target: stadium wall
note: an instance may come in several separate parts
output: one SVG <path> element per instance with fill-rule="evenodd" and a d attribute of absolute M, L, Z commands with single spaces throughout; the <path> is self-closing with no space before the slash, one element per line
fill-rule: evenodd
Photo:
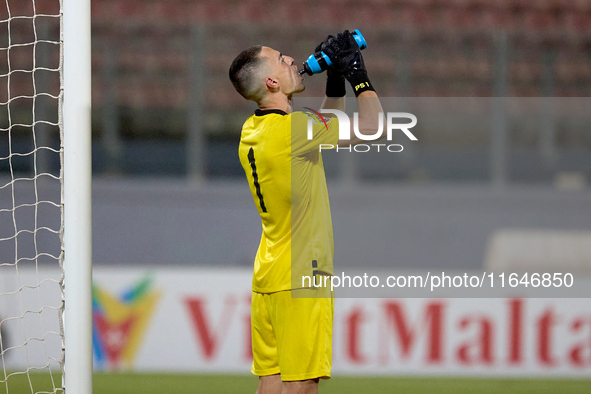
<path fill-rule="evenodd" d="M 513 186 L 503 190 L 496 190 L 487 185 L 396 184 L 375 186 L 369 183 L 348 189 L 331 182 L 329 188 L 335 237 L 335 267 L 344 269 L 365 266 L 376 268 L 408 268 L 483 269 L 489 245 L 500 230 L 545 230 L 587 233 L 591 231 L 591 222 L 587 213 L 591 211 L 591 196 L 587 189 L 570 191 L 534 186 Z M 98 179 L 93 180 L 93 266 L 111 266 L 132 265 L 144 267 L 241 267 L 250 269 L 260 240 L 260 220 L 245 180 L 233 182 L 211 182 L 195 185 L 179 180 L 153 179 Z M 30 202 L 35 193 L 23 184 L 17 183 L 15 190 L 16 201 Z M 40 197 L 59 198 L 59 190 L 38 181 Z M 40 248 L 59 253 L 59 247 L 41 233 L 36 237 Z M 26 242 L 19 242 L 19 258 L 35 257 L 33 248 L 27 249 Z M 6 245 L 0 251 L 3 260 L 13 261 L 15 249 Z M 12 234 L 14 230 L 10 221 L 2 221 L 0 225 L 0 234 Z M 34 210 L 22 211 L 22 222 L 34 224 Z M 557 255 L 538 250 L 535 256 Z M 555 261 L 557 265 L 564 266 L 564 261 Z M 30 237 L 26 232 L 18 239 Z M 370 238 L 373 242 L 359 242 Z"/>

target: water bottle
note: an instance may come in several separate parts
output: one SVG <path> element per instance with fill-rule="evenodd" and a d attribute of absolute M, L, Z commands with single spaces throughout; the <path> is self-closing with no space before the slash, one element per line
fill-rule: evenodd
<path fill-rule="evenodd" d="M 324 71 L 333 64 L 332 63 L 328 56 L 324 52 L 320 51 L 309 56 L 307 60 L 303 64 L 303 69 L 299 71 L 299 75 L 301 76 L 305 73 L 309 75 L 320 73 Z M 367 44 L 363 36 L 357 28 L 352 34 L 358 45 L 361 50 L 367 48 Z"/>

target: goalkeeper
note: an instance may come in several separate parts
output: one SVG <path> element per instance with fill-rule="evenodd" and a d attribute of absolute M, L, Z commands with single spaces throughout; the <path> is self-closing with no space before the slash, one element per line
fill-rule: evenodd
<path fill-rule="evenodd" d="M 292 295 L 303 287 L 301 275 L 322 279 L 333 274 L 333 236 L 327 189 L 319 144 L 345 146 L 364 142 L 349 130 L 352 139 L 339 141 L 339 124 L 336 118 L 323 118 L 299 111 L 292 112 L 292 95 L 304 91 L 305 85 L 292 58 L 266 46 L 253 46 L 239 54 L 230 66 L 229 75 L 236 90 L 246 99 L 255 101 L 259 108 L 245 122 L 242 129 L 239 156 L 262 221 L 262 235 L 254 263 L 251 312 L 253 363 L 251 372 L 259 377 L 258 394 L 277 393 L 317 393 L 319 378 L 329 379 L 331 372 L 332 336 L 334 298 L 329 289 L 328 296 L 301 298 Z M 315 49 L 323 51 L 334 64 L 327 74 L 326 95 L 322 108 L 345 111 L 345 78 L 353 86 L 358 101 L 359 133 L 375 136 L 383 109 L 369 79 L 359 47 L 348 30 L 334 37 L 330 36 Z M 312 141 L 307 138 L 308 119 L 312 119 Z"/>

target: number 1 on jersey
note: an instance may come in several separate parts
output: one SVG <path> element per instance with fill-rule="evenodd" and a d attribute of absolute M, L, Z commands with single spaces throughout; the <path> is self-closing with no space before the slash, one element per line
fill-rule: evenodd
<path fill-rule="evenodd" d="M 261 210 L 266 213 L 267 211 L 265 206 L 263 197 L 260 189 L 260 185 L 258 181 L 258 176 L 255 162 L 254 151 L 252 147 L 251 147 L 247 156 L 252 169 L 252 172 L 254 184 L 256 191 L 256 193 L 259 199 Z"/>

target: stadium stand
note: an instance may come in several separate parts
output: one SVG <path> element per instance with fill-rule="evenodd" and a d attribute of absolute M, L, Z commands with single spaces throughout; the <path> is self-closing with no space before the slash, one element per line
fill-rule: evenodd
<path fill-rule="evenodd" d="M 201 74 L 204 133 L 209 141 L 236 141 L 243 119 L 254 109 L 235 93 L 227 77 L 227 68 L 238 51 L 255 43 L 263 43 L 276 47 L 302 61 L 326 34 L 337 30 L 360 28 L 372 47 L 365 55 L 372 78 L 382 97 L 486 97 L 495 95 L 500 42 L 506 34 L 507 78 L 506 96 L 525 97 L 549 96 L 568 97 L 588 97 L 591 91 L 591 2 L 580 0 L 421 0 L 369 1 L 331 0 L 320 3 L 309 0 L 294 2 L 215 0 L 198 1 L 170 0 L 104 0 L 92 3 L 93 33 L 93 130 L 98 143 L 95 147 L 95 172 L 107 171 L 109 143 L 104 141 L 108 125 L 115 129 L 119 140 L 163 141 L 173 143 L 187 139 L 187 110 L 191 95 L 190 74 Z M 323 83 L 308 83 L 307 96 L 323 95 Z M 179 175 L 184 174 L 184 161 L 180 161 L 164 171 Z M 197 45 L 189 45 L 198 25 L 203 27 L 197 38 Z M 195 54 L 204 64 L 197 69 L 190 63 Z M 31 53 L 23 53 L 19 61 L 30 62 Z M 19 24 L 13 23 L 13 34 L 18 34 Z M 18 1 L 11 11 L 18 13 Z M 131 168 L 119 171 L 142 172 Z M 16 76 L 11 83 L 18 84 Z"/>

